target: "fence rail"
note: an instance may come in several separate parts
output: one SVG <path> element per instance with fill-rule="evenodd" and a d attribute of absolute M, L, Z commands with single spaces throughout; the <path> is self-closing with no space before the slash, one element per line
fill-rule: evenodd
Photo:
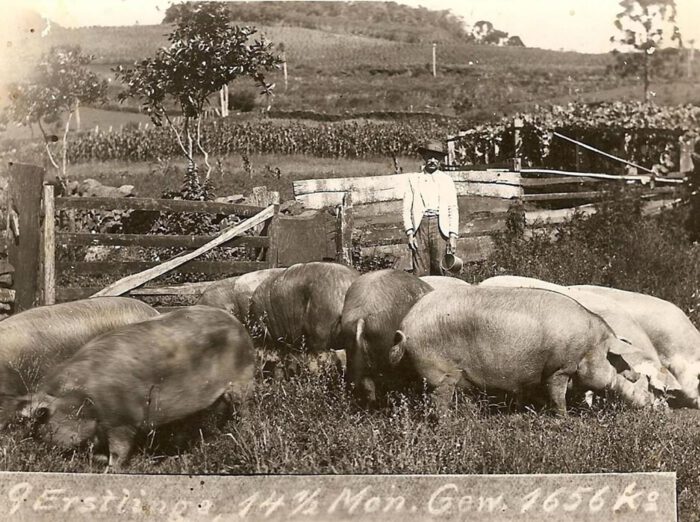
<path fill-rule="evenodd" d="M 56 234 L 56 243 L 65 246 L 95 246 L 99 245 L 110 246 L 133 246 L 163 248 L 198 248 L 217 237 L 212 235 L 193 236 L 187 235 L 163 235 L 162 236 L 135 234 L 100 234 L 63 232 Z M 266 236 L 243 236 L 234 238 L 227 243 L 226 247 L 240 247 L 259 248 L 270 247 L 270 238 Z"/>
<path fill-rule="evenodd" d="M 230 215 L 237 215 L 243 217 L 251 217 L 262 211 L 265 207 L 214 202 L 178 200 L 149 198 L 121 198 L 117 199 L 104 197 L 56 197 L 55 202 L 56 210 L 133 210 L 180 213 L 200 213 Z"/>
<path fill-rule="evenodd" d="M 45 215 L 41 245 L 43 282 L 39 301 L 46 304 L 84 298 L 100 293 L 161 296 L 191 296 L 205 288 L 204 284 L 187 287 L 187 292 L 181 286 L 167 286 L 155 291 L 137 288 L 154 278 L 174 270 L 185 275 L 195 273 L 218 279 L 224 276 L 233 276 L 274 266 L 277 258 L 275 237 L 270 235 L 271 223 L 277 220 L 279 208 L 279 195 L 275 192 L 268 192 L 258 201 L 265 206 L 149 198 L 53 197 L 53 187 L 45 186 L 41 200 Z M 175 235 L 92 233 L 76 231 L 55 231 L 57 212 L 73 213 L 82 210 L 105 212 L 117 210 L 172 213 L 209 214 L 247 218 L 246 222 L 226 228 L 220 235 Z M 175 248 L 190 250 L 190 252 L 164 262 L 133 260 L 109 261 L 69 261 L 56 255 L 56 247 L 133 247 L 162 249 Z M 70 274 L 93 279 L 98 276 L 127 276 L 106 289 L 95 287 L 56 286 L 56 282 L 74 279 Z M 202 260 L 197 256 L 218 246 L 244 248 L 254 259 L 220 260 Z M 240 235 L 254 227 L 258 235 Z"/>

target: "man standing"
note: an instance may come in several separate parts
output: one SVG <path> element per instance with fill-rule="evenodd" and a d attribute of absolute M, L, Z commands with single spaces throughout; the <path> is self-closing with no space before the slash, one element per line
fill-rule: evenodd
<path fill-rule="evenodd" d="M 421 173 L 408 176 L 403 199 L 403 220 L 409 247 L 412 251 L 413 271 L 416 276 L 431 275 L 442 275 L 440 261 L 445 252 L 442 245 L 447 240 L 446 253 L 455 253 L 459 219 L 456 191 L 452 177 L 439 169 L 446 156 L 442 143 L 438 141 L 431 141 L 417 148 L 424 163 Z"/>

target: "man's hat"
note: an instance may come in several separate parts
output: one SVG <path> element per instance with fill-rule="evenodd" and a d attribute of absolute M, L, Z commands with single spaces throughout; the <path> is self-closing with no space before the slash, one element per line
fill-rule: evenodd
<path fill-rule="evenodd" d="M 444 156 L 446 153 L 442 142 L 436 140 L 432 140 L 422 144 L 417 147 L 418 152 L 421 154 L 435 155 L 440 156 Z"/>

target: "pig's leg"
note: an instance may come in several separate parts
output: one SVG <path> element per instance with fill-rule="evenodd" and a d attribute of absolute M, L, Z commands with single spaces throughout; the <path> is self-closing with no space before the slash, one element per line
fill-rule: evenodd
<path fill-rule="evenodd" d="M 432 393 L 433 400 L 438 413 L 442 416 L 448 412 L 456 387 L 456 383 L 446 379 L 435 388 Z"/>
<path fill-rule="evenodd" d="M 548 394 L 558 413 L 562 415 L 567 415 L 566 394 L 570 379 L 570 375 L 568 373 L 556 372 L 548 378 L 545 383 L 547 388 Z"/>
<path fill-rule="evenodd" d="M 132 450 L 135 434 L 135 429 L 127 426 L 112 427 L 108 430 L 109 460 L 108 467 L 116 471 L 126 462 Z"/>
<path fill-rule="evenodd" d="M 627 402 L 634 407 L 642 407 L 653 404 L 653 394 L 647 390 L 645 379 L 640 379 L 634 384 L 619 374 L 606 358 L 603 349 L 597 349 L 586 354 L 579 364 L 576 376 L 579 383 L 585 387 L 599 393 L 605 390 L 612 390 L 618 394 Z"/>

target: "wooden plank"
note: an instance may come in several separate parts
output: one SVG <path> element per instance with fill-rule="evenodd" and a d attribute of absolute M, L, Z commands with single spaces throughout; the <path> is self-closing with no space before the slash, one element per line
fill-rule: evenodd
<path fill-rule="evenodd" d="M 336 233 L 336 251 L 337 255 L 336 260 L 351 267 L 352 263 L 352 239 L 354 227 L 352 192 L 347 192 L 344 197 L 342 204 L 339 210 L 338 221 L 338 229 Z"/>
<path fill-rule="evenodd" d="M 524 174 L 533 174 L 558 175 L 572 177 L 588 177 L 608 180 L 623 181 L 638 181 L 644 184 L 649 183 L 652 179 L 656 182 L 666 183 L 681 184 L 685 182 L 681 179 L 671 179 L 660 177 L 656 177 L 652 175 L 615 175 L 599 173 L 586 173 L 565 171 L 550 169 L 529 168 L 520 170 Z"/>
<path fill-rule="evenodd" d="M 405 234 L 401 223 L 397 222 L 396 223 L 377 226 L 372 226 L 362 229 L 356 228 L 354 232 L 355 240 L 364 245 L 370 245 L 393 242 L 404 242 L 405 238 Z M 500 213 L 496 214 L 475 217 L 460 224 L 460 237 L 471 237 L 491 234 L 505 230 L 506 226 L 506 213 Z"/>
<path fill-rule="evenodd" d="M 539 201 L 568 200 L 593 199 L 600 199 L 605 196 L 605 192 L 595 191 L 582 191 L 580 192 L 550 193 L 540 194 L 525 194 L 522 198 L 524 202 Z"/>
<path fill-rule="evenodd" d="M 157 306 L 155 307 L 154 307 L 159 313 L 164 314 L 178 310 L 185 307 L 186 306 Z"/>
<path fill-rule="evenodd" d="M 129 261 L 120 263 L 108 262 L 59 262 L 58 267 L 60 272 L 69 271 L 80 274 L 103 275 L 133 275 L 160 267 L 164 263 L 141 261 Z M 205 261 L 191 260 L 176 266 L 178 271 L 184 273 L 201 273 L 209 275 L 219 275 L 223 273 L 242 274 L 253 271 L 263 269 L 268 267 L 267 263 L 255 261 Z"/>
<path fill-rule="evenodd" d="M 582 178 L 551 177 L 543 178 L 531 178 L 523 177 L 521 181 L 522 186 L 526 188 L 541 187 L 561 185 L 568 185 L 590 183 L 592 184 L 604 182 L 604 180 L 599 179 L 582 177 Z"/>
<path fill-rule="evenodd" d="M 16 291 L 12 289 L 4 288 L 0 288 L 0 303 L 11 303 L 15 302 L 16 296 Z"/>
<path fill-rule="evenodd" d="M 486 259 L 494 251 L 494 241 L 492 237 L 488 236 L 478 236 L 480 237 L 459 238 L 457 242 L 457 254 L 465 263 L 479 261 Z M 361 250 L 363 256 L 375 256 L 375 255 L 392 257 L 398 259 L 404 255 L 408 247 L 405 243 L 400 244 L 363 247 Z"/>
<path fill-rule="evenodd" d="M 41 236 L 40 221 L 43 179 L 45 172 L 43 168 L 33 165 L 14 163 L 10 163 L 6 206 L 8 217 L 8 260 L 15 267 L 14 282 L 14 287 L 16 291 L 15 313 L 34 307 L 39 303 L 38 296 L 38 283 L 40 279 L 40 246 Z M 16 222 L 19 236 L 12 232 L 12 216 L 15 212 L 17 217 Z"/>
<path fill-rule="evenodd" d="M 575 211 L 581 212 L 585 215 L 590 215 L 596 213 L 596 207 L 592 204 L 589 204 L 575 207 L 555 210 L 545 210 L 525 211 L 526 225 L 533 225 L 538 219 L 542 220 L 544 225 L 551 224 L 558 224 L 570 219 Z M 659 200 L 646 201 L 642 203 L 642 215 L 653 215 L 657 214 L 663 209 L 671 206 L 681 199 L 667 198 Z"/>
<path fill-rule="evenodd" d="M 396 200 L 388 202 L 359 205 L 353 204 L 353 209 L 355 224 L 355 228 L 362 228 L 367 226 L 400 223 L 402 219 L 402 201 Z M 494 197 L 476 196 L 459 196 L 458 200 L 460 223 L 460 229 L 473 218 L 474 214 L 491 213 L 496 214 L 506 212 L 514 201 Z"/>
<path fill-rule="evenodd" d="M 101 234 L 79 233 L 58 233 L 56 241 L 59 245 L 70 246 L 92 246 L 96 245 L 115 246 L 134 246 L 170 248 L 174 247 L 197 248 L 211 241 L 218 236 L 162 235 L 128 234 Z M 222 245 L 228 247 L 269 247 L 269 237 L 259 236 L 239 236 Z"/>
<path fill-rule="evenodd" d="M 129 292 L 130 295 L 139 296 L 155 296 L 166 295 L 189 296 L 202 294 L 209 286 L 218 281 L 203 281 L 205 282 L 185 283 L 179 285 L 175 285 L 158 287 L 147 287 L 135 288 Z"/>
<path fill-rule="evenodd" d="M 191 213 L 200 213 L 230 215 L 236 215 L 244 217 L 252 217 L 262 211 L 264 207 L 204 201 L 194 201 L 148 198 L 117 198 L 95 197 L 61 197 L 56 199 L 56 209 L 93 210 L 138 210 L 180 213 L 184 212 Z"/>
<path fill-rule="evenodd" d="M 682 199 L 670 199 L 665 199 L 643 202 L 641 211 L 643 216 L 649 216 L 658 215 L 663 210 L 671 207 L 675 204 L 679 203 Z"/>
<path fill-rule="evenodd" d="M 455 188 L 458 196 L 482 196 L 508 199 L 519 198 L 522 194 L 522 187 L 505 184 L 470 182 L 456 181 Z M 353 200 L 358 205 L 371 203 L 386 202 L 403 199 L 405 182 L 389 187 L 374 187 L 352 190 Z M 303 204 L 305 208 L 314 209 L 320 209 L 329 206 L 333 207 L 341 204 L 344 192 L 329 191 L 296 195 L 295 199 Z"/>
<path fill-rule="evenodd" d="M 596 209 L 593 204 L 589 204 L 570 208 L 551 210 L 545 210 L 525 211 L 525 220 L 527 225 L 530 225 L 534 223 L 538 220 L 542 220 L 544 224 L 558 224 L 570 219 L 575 211 L 581 212 L 585 215 L 589 215 L 595 213 Z"/>
<path fill-rule="evenodd" d="M 360 176 L 356 177 L 298 180 L 293 182 L 293 188 L 295 196 L 324 192 L 361 192 L 392 189 L 398 186 L 404 187 L 407 177 L 417 173 L 407 173 L 405 174 L 397 174 L 374 176 Z M 491 171 L 461 171 L 447 172 L 455 182 L 473 182 L 510 185 L 520 187 L 520 173 L 501 170 Z"/>
<path fill-rule="evenodd" d="M 156 287 L 144 287 L 131 290 L 128 295 L 133 297 L 152 296 L 200 296 L 214 281 L 204 281 L 206 282 L 186 283 L 179 285 Z M 58 302 L 72 301 L 87 298 L 99 291 L 102 287 L 58 287 L 56 296 Z"/>
<path fill-rule="evenodd" d="M 269 268 L 277 268 L 279 261 L 279 232 L 280 204 L 274 204 L 273 207 L 274 210 L 273 217 L 270 221 L 270 224 L 266 232 L 267 232 L 269 239 L 269 246 L 266 255 L 266 261 Z"/>
<path fill-rule="evenodd" d="M 308 210 L 297 216 L 280 216 L 277 221 L 276 240 L 278 249 L 277 266 L 282 267 L 287 267 L 297 263 L 328 260 L 335 260 L 337 252 L 336 244 L 337 226 L 337 218 L 326 212 Z"/>
<path fill-rule="evenodd" d="M 43 305 L 50 305 L 55 303 L 55 243 L 55 218 L 54 195 L 54 185 L 45 185 L 43 188 L 43 204 L 44 208 L 43 225 L 43 256 L 42 260 L 43 270 Z"/>
<path fill-rule="evenodd" d="M 56 302 L 60 303 L 86 299 L 102 288 L 100 287 L 62 287 L 58 286 L 56 290 Z"/>
<path fill-rule="evenodd" d="M 120 295 L 128 291 L 172 270 L 210 250 L 226 242 L 232 238 L 242 233 L 256 225 L 265 221 L 274 215 L 274 206 L 270 206 L 258 214 L 234 226 L 228 228 L 223 231 L 220 236 L 203 246 L 192 252 L 179 256 L 157 266 L 148 269 L 140 273 L 128 276 L 114 283 L 95 295 L 95 296 L 110 295 Z"/>

